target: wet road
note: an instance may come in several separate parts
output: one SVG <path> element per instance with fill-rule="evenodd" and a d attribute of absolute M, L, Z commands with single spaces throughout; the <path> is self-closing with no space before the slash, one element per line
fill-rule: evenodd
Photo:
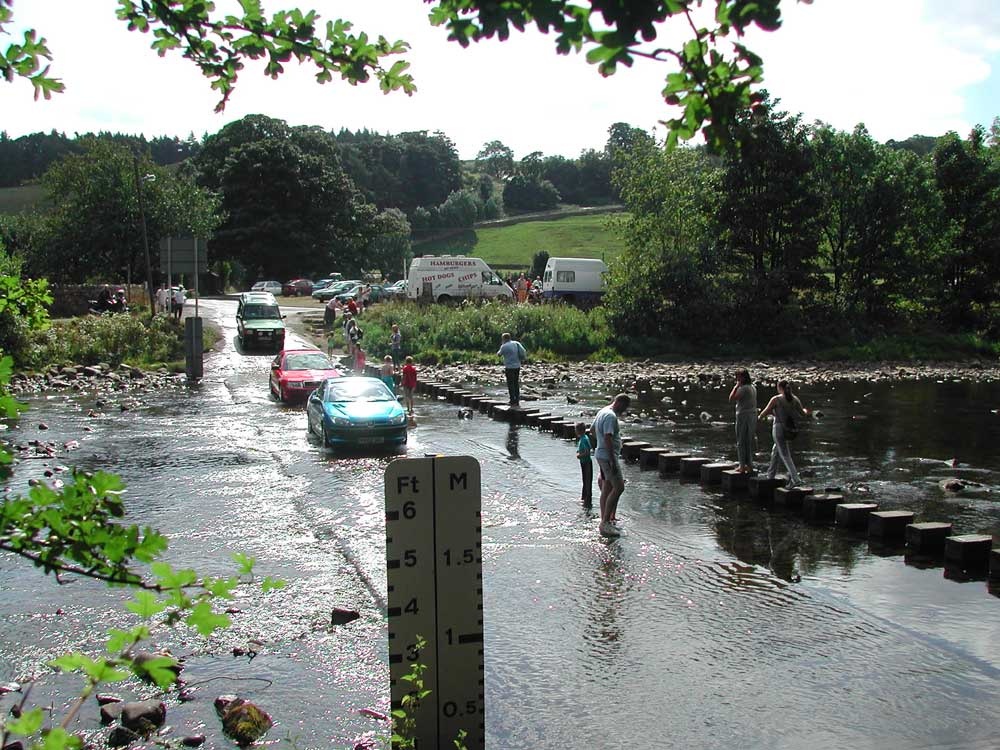
<path fill-rule="evenodd" d="M 488 741 L 490 747 L 988 748 L 1000 744 L 994 713 L 1000 682 L 1000 603 L 981 582 L 946 581 L 939 568 L 922 569 L 869 553 L 866 543 L 711 491 L 629 467 L 621 512 L 627 533 L 617 542 L 599 539 L 593 514 L 579 506 L 578 470 L 570 442 L 480 417 L 459 421 L 455 406 L 422 400 L 408 453 L 472 454 L 482 463 Z M 220 746 L 211 699 L 232 691 L 260 703 L 277 721 L 268 738 L 293 740 L 297 748 L 342 747 L 381 727 L 356 709 L 388 709 L 382 474 L 389 456 L 330 457 L 306 434 L 304 410 L 274 403 L 265 387 L 271 355 L 238 351 L 231 302 L 203 301 L 202 314 L 218 318 L 226 333 L 226 350 L 206 360 L 206 378 L 200 386 L 151 398 L 144 408 L 91 419 L 87 394 L 36 400 L 16 431 L 20 439 L 80 440 L 80 448 L 55 462 L 118 471 L 127 481 L 130 521 L 158 527 L 171 536 L 170 559 L 209 574 L 229 574 L 235 550 L 257 557 L 257 573 L 285 578 L 288 588 L 263 596 L 241 593 L 233 627 L 211 640 L 172 635 L 163 642 L 186 657 L 186 678 L 196 687 L 196 701 L 171 705 L 167 722 L 185 733 L 203 727 Z M 956 474 L 1000 486 L 996 446 L 1000 431 L 987 406 L 1000 404 L 997 387 L 928 382 L 871 391 L 847 385 L 801 395 L 829 416 L 803 434 L 794 449 L 801 466 L 816 472 L 814 483 L 849 487 L 853 497 L 877 497 L 884 507 L 909 507 L 955 523 L 957 532 L 996 531 L 1000 517 L 994 498 L 947 499 L 937 488 L 939 478 Z M 44 659 L 98 642 L 105 629 L 125 622 L 110 605 L 122 595 L 77 579 L 62 587 L 12 558 L 0 555 L 0 682 L 26 679 Z M 668 413 L 672 427 L 640 417 L 626 424 L 626 434 L 659 444 L 731 453 L 724 391 L 680 388 L 635 410 Z M 554 399 L 541 405 L 566 413 L 594 413 L 604 396 L 584 393 L 575 407 Z M 69 700 L 68 679 L 45 677 L 36 694 Z M 357 607 L 363 618 L 347 626 L 329 628 L 331 607 Z M 46 468 L 37 460 L 18 468 L 19 487 Z M 944 462 L 955 455 L 966 465 L 956 471 Z M 251 646 L 257 657 L 231 655 Z M 82 726 L 95 729 L 94 710 Z M 762 451 L 771 444 L 760 430 Z"/>

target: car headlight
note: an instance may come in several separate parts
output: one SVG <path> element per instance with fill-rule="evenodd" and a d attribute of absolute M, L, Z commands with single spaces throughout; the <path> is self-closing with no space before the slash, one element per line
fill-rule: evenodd
<path fill-rule="evenodd" d="M 345 417 L 333 417 L 333 423 L 336 425 L 345 426 L 349 426 L 351 423 L 350 419 Z"/>
<path fill-rule="evenodd" d="M 403 424 L 406 422 L 406 418 L 405 414 L 400 414 L 389 418 L 389 423 L 395 425 L 399 424 Z"/>

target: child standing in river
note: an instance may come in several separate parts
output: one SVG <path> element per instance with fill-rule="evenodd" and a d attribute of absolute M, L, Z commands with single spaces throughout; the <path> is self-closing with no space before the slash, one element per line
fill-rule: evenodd
<path fill-rule="evenodd" d="M 404 396 L 408 413 L 412 415 L 414 410 L 413 401 L 414 392 L 417 386 L 417 370 L 412 356 L 407 356 L 402 371 L 402 384 Z"/>
<path fill-rule="evenodd" d="M 592 503 L 593 465 L 591 457 L 592 447 L 587 426 L 584 422 L 576 422 L 575 431 L 577 438 L 577 457 L 580 463 L 582 479 L 582 502 L 585 507 L 590 507 Z"/>
<path fill-rule="evenodd" d="M 390 391 L 395 395 L 395 373 L 392 356 L 386 355 L 383 360 L 380 372 L 380 378 Z"/>

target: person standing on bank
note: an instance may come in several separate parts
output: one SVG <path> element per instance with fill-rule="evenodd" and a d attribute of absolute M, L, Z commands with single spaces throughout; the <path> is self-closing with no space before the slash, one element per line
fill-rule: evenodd
<path fill-rule="evenodd" d="M 775 479 L 779 457 L 788 472 L 788 481 L 787 486 L 791 488 L 799 486 L 801 482 L 790 452 L 788 441 L 797 435 L 796 417 L 809 417 L 809 412 L 794 393 L 791 384 L 786 380 L 780 380 L 777 386 L 777 395 L 773 396 L 758 416 L 759 421 L 770 415 L 773 419 L 772 435 L 774 443 L 767 475 L 767 479 Z"/>
<path fill-rule="evenodd" d="M 743 473 L 753 473 L 753 465 L 754 441 L 756 435 L 757 417 L 757 410 L 756 389 L 751 380 L 748 370 L 741 368 L 736 371 L 736 382 L 729 396 L 729 401 L 735 404 L 735 415 L 737 454 L 739 466 L 737 470 Z"/>
<path fill-rule="evenodd" d="M 592 430 L 596 438 L 595 457 L 605 480 L 601 483 L 600 504 L 601 520 L 598 532 L 603 536 L 610 537 L 620 536 L 620 531 L 617 525 L 616 512 L 619 500 L 625 489 L 625 482 L 622 471 L 620 456 L 622 443 L 620 433 L 619 419 L 629 408 L 631 400 L 627 394 L 618 394 L 611 404 L 600 410 L 594 420 Z"/>
<path fill-rule="evenodd" d="M 505 332 L 501 338 L 501 345 L 497 353 L 498 356 L 502 357 L 510 400 L 510 405 L 519 407 L 520 395 L 519 379 L 521 366 L 527 357 L 526 351 L 519 341 L 513 340 L 510 334 Z"/>

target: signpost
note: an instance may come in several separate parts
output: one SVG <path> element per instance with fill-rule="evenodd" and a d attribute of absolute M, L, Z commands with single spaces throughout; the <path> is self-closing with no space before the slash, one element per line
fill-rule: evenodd
<path fill-rule="evenodd" d="M 184 346 L 185 352 L 186 374 L 189 380 L 197 380 L 203 377 L 203 327 L 199 312 L 199 267 L 207 268 L 207 241 L 196 237 L 167 237 L 160 241 L 160 271 L 167 274 L 168 282 L 168 300 L 172 296 L 173 273 L 188 274 L 193 277 L 195 293 L 195 316 L 185 319 L 185 335 Z"/>
<path fill-rule="evenodd" d="M 472 456 L 442 457 L 394 460 L 386 468 L 385 481 L 390 680 L 392 709 L 400 708 L 403 696 L 413 691 L 415 686 L 404 678 L 416 663 L 424 666 L 423 687 L 431 692 L 416 707 L 408 710 L 417 750 L 432 750 L 450 746 L 464 731 L 467 750 L 482 750 L 485 745 L 485 728 L 481 532 L 481 475 L 479 463 Z"/>

